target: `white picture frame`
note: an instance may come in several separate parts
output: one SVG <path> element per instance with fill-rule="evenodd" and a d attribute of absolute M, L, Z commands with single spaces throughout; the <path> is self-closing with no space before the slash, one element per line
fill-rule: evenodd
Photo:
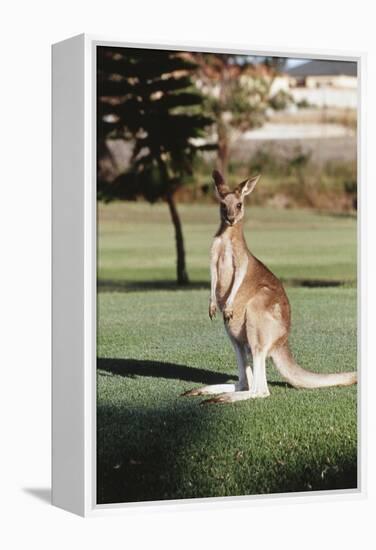
<path fill-rule="evenodd" d="M 366 57 L 364 53 L 346 53 L 333 51 L 307 50 L 301 51 L 266 49 L 250 45 L 234 48 L 229 44 L 133 44 L 83 34 L 52 45 L 52 215 L 53 219 L 52 286 L 53 309 L 52 314 L 52 501 L 54 505 L 82 516 L 114 513 L 120 509 L 188 506 L 198 508 L 217 506 L 246 506 L 269 502 L 288 503 L 321 499 L 330 500 L 363 498 L 366 493 L 365 434 L 366 410 L 365 394 L 366 374 L 364 366 L 365 346 L 365 299 L 366 285 L 364 263 L 366 190 L 364 168 L 365 105 L 364 80 Z M 358 66 L 358 288 L 358 489 L 346 490 L 200 499 L 97 505 L 96 500 L 96 214 L 96 98 L 96 47 L 100 45 L 178 50 L 225 52 L 258 55 L 268 55 L 353 61 Z"/>

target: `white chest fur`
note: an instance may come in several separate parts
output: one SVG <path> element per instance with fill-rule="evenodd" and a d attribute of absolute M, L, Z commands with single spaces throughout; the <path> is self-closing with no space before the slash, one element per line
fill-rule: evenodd
<path fill-rule="evenodd" d="M 221 238 L 221 246 L 219 258 L 219 267 L 220 271 L 227 272 L 231 276 L 234 268 L 233 253 L 233 249 L 231 241 L 229 238 Z"/>
<path fill-rule="evenodd" d="M 224 237 L 219 237 L 220 240 L 218 249 L 217 277 L 218 276 L 216 288 L 218 301 L 221 303 L 223 298 L 230 292 L 233 283 L 234 275 L 234 268 L 233 247 L 230 238 Z"/>
<path fill-rule="evenodd" d="M 234 245 L 231 239 L 222 236 L 220 242 L 220 248 L 217 267 L 218 269 L 218 278 L 217 295 L 219 303 L 226 297 L 226 307 L 231 307 L 234 300 L 247 272 L 248 260 L 247 256 L 244 254 L 236 258 L 234 256 Z"/>

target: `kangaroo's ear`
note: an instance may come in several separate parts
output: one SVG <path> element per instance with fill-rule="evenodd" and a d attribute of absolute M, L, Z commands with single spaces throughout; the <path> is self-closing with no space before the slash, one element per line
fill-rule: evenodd
<path fill-rule="evenodd" d="M 239 192 L 242 197 L 247 195 L 251 193 L 254 189 L 256 185 L 260 178 L 260 175 L 258 175 L 253 177 L 245 180 L 239 184 L 236 190 Z"/>
<path fill-rule="evenodd" d="M 218 170 L 214 170 L 212 174 L 213 179 L 215 184 L 215 189 L 216 195 L 219 200 L 223 199 L 226 194 L 230 192 L 230 190 L 226 184 L 225 185 L 224 179 L 222 175 Z"/>

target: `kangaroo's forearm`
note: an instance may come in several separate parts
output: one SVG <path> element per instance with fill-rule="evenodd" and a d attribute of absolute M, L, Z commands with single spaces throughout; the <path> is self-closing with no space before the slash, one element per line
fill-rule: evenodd
<path fill-rule="evenodd" d="M 211 285 L 210 302 L 216 302 L 216 291 L 218 279 L 218 266 L 219 252 L 220 242 L 216 239 L 215 239 L 212 246 L 211 255 L 210 269 L 211 277 Z"/>
<path fill-rule="evenodd" d="M 212 302 L 216 302 L 216 291 L 218 279 L 218 273 L 217 262 L 212 262 L 210 267 L 211 277 L 211 289 L 210 298 Z"/>
<path fill-rule="evenodd" d="M 231 307 L 238 291 L 240 287 L 244 280 L 245 276 L 247 272 L 248 264 L 248 259 L 245 259 L 239 266 L 235 267 L 235 272 L 234 281 L 228 298 L 226 303 L 226 307 Z"/>

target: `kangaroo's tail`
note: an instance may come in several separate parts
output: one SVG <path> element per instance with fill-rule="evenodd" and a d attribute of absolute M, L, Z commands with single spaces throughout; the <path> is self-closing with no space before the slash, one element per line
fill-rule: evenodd
<path fill-rule="evenodd" d="M 283 378 L 291 385 L 297 388 L 315 388 L 333 386 L 347 386 L 357 383 L 357 372 L 349 372 L 326 374 L 315 373 L 304 369 L 295 362 L 287 343 L 272 351 L 271 356 L 278 370 Z"/>

